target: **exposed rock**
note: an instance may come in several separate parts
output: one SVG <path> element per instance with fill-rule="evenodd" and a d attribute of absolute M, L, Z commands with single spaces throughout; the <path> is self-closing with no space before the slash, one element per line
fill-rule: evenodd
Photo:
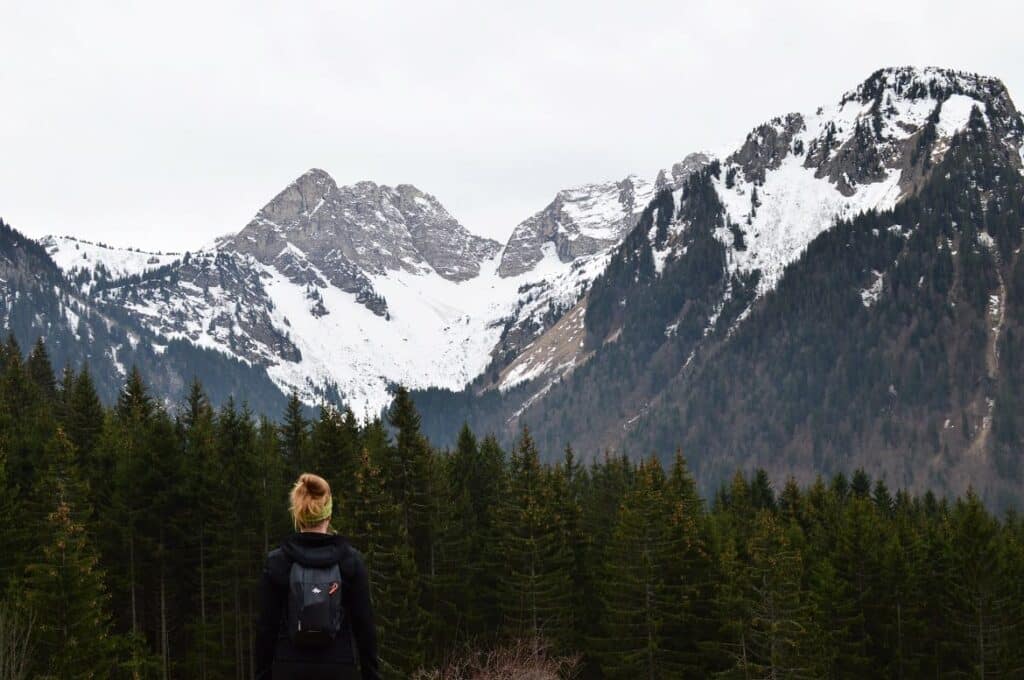
<path fill-rule="evenodd" d="M 707 154 L 698 152 L 687 155 L 683 160 L 676 163 L 668 170 L 662 169 L 657 175 L 655 182 L 655 190 L 659 191 L 665 188 L 669 188 L 673 190 L 678 190 L 689 176 L 712 161 L 712 158 Z"/>
<path fill-rule="evenodd" d="M 230 252 L 206 252 L 184 258 L 174 270 L 164 275 L 144 277 L 141 281 L 103 290 L 99 296 L 102 303 L 128 310 L 148 328 L 167 338 L 183 338 L 199 346 L 208 345 L 211 341 L 252 364 L 269 365 L 281 361 L 300 361 L 301 353 L 291 340 L 274 325 L 271 316 L 274 305 L 264 286 L 258 270 L 247 262 L 247 258 Z"/>
<path fill-rule="evenodd" d="M 804 119 L 801 114 L 792 113 L 782 117 L 776 118 L 755 128 L 747 137 L 742 147 L 731 155 L 727 160 L 740 166 L 743 170 L 745 179 L 749 182 L 763 183 L 766 172 L 777 169 L 790 150 L 795 135 L 804 128 Z"/>
<path fill-rule="evenodd" d="M 393 188 L 366 181 L 340 188 L 326 172 L 314 169 L 305 173 L 268 203 L 242 231 L 220 243 L 223 249 L 250 255 L 263 264 L 273 265 L 295 282 L 323 286 L 326 282 L 355 295 L 377 314 L 386 315 L 386 301 L 376 293 L 368 276 L 401 269 L 416 274 L 433 271 L 450 280 L 460 281 L 478 276 L 481 262 L 495 255 L 501 247 L 497 242 L 473 235 L 463 227 L 431 196 L 408 184 Z"/>
<path fill-rule="evenodd" d="M 603 251 L 618 244 L 635 223 L 637 218 L 659 189 L 668 187 L 678 189 L 687 176 L 710 161 L 705 154 L 690 154 L 667 171 L 661 170 L 653 182 L 632 175 L 620 181 L 585 185 L 560 191 L 548 206 L 516 227 L 505 249 L 498 272 L 503 277 L 516 276 L 529 271 L 543 259 L 546 246 L 552 247 L 562 263 Z"/>

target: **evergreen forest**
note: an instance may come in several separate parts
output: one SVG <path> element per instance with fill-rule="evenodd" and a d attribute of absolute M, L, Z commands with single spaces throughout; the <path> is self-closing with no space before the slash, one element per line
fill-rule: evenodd
<path fill-rule="evenodd" d="M 408 392 L 400 387 L 386 416 L 361 423 L 351 412 L 325 407 L 314 413 L 293 396 L 283 414 L 258 414 L 230 399 L 215 408 L 196 380 L 183 404 L 161 404 L 138 370 L 130 370 L 115 404 L 101 402 L 88 367 L 55 374 L 45 345 L 38 341 L 27 354 L 12 339 L 0 348 L 0 668 L 3 678 L 252 678 L 257 587 L 265 555 L 291 530 L 286 495 L 300 470 L 326 476 L 335 492 L 333 527 L 363 553 L 368 564 L 386 677 L 403 678 L 445 665 L 460 654 L 525 639 L 575 661 L 573 675 L 580 678 L 1007 678 L 1024 676 L 1024 521 L 1012 511 L 996 516 L 971 491 L 959 498 L 908 494 L 868 470 L 852 470 L 805 485 L 770 478 L 763 470 L 740 470 L 710 498 L 701 497 L 682 450 L 640 460 L 591 451 L 541 451 L 525 426 L 507 452 L 495 437 L 463 427 L 449 450 L 430 445 Z"/>

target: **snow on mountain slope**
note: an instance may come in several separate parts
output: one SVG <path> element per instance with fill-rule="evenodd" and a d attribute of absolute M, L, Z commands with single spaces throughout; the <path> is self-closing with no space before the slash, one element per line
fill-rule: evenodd
<path fill-rule="evenodd" d="M 856 89 L 845 94 L 838 103 L 809 114 L 789 114 L 754 129 L 740 149 L 722 159 L 722 170 L 714 185 L 732 227 L 719 229 L 717 236 L 727 245 L 730 271 L 760 271 L 759 293 L 773 289 L 785 267 L 799 256 L 810 242 L 839 219 L 847 219 L 865 211 L 889 209 L 918 186 L 921 174 L 940 161 L 954 135 L 965 128 L 974 109 L 1006 135 L 1009 145 L 1020 147 L 1021 120 L 1001 83 L 992 78 L 938 69 L 895 68 L 879 71 Z M 918 156 L 924 152 L 930 156 L 926 164 Z M 742 233 L 742 243 L 737 242 L 736 232 Z"/>
<path fill-rule="evenodd" d="M 653 184 L 629 179 L 643 197 L 652 197 L 658 189 L 673 189 L 673 203 L 680 204 L 682 179 L 716 159 L 722 168 L 713 185 L 725 211 L 725 225 L 715 234 L 726 246 L 729 272 L 759 272 L 758 294 L 774 289 L 786 266 L 796 259 L 814 238 L 840 220 L 870 210 L 887 210 L 915 190 L 928 168 L 940 161 L 954 134 L 965 128 L 975 108 L 1003 132 L 1011 144 L 1020 145 L 1020 119 L 1004 87 L 997 79 L 940 69 L 893 68 L 880 70 L 836 103 L 806 114 L 792 113 L 756 127 L 737 150 L 717 155 L 695 154 L 673 168 L 671 183 L 663 171 Z M 571 248 L 588 233 L 589 225 L 574 215 L 575 206 L 585 205 L 596 222 L 609 224 L 602 233 L 613 243 L 621 242 L 646 204 L 638 204 L 629 222 L 619 220 L 624 205 L 613 199 L 614 183 L 560 192 L 551 206 L 518 226 L 504 254 L 501 271 L 516 271 L 532 262 L 540 245 L 552 246 L 563 260 L 575 259 Z M 558 323 L 521 341 L 498 383 L 501 390 L 541 377 L 539 388 L 588 359 L 571 324 Z M 661 272 L 667 260 L 686 252 L 680 235 L 687 225 L 677 223 L 670 228 L 677 238 L 659 248 L 650 237 L 656 271 Z M 597 257 L 601 263 L 587 283 L 603 270 L 613 249 L 605 245 L 585 254 L 578 262 Z M 927 164 L 918 156 L 928 154 Z"/>
<path fill-rule="evenodd" d="M 808 114 L 790 113 L 755 128 L 736 151 L 704 158 L 701 167 L 714 159 L 720 170 L 712 175 L 713 188 L 724 209 L 724 223 L 714 234 L 725 245 L 728 272 L 759 272 L 757 294 L 774 289 L 786 266 L 796 260 L 813 239 L 841 219 L 849 219 L 864 211 L 889 209 L 919 186 L 925 173 L 941 160 L 956 132 L 963 130 L 976 110 L 1011 146 L 1019 146 L 1024 127 L 1001 82 L 991 78 L 936 69 L 882 69 L 835 104 Z M 592 357 L 581 342 L 583 329 L 561 321 L 520 349 L 501 377 L 499 388 L 506 389 L 529 380 L 537 380 L 533 398 L 544 393 L 556 379 Z M 677 217 L 666 242 L 658 246 L 653 225 L 648 236 L 655 272 L 662 273 L 669 258 L 685 257 L 688 226 Z M 672 203 L 679 208 L 682 199 L 681 182 L 661 186 L 673 189 Z M 727 285 L 717 308 L 720 312 L 733 293 Z M 708 335 L 720 318 L 717 311 L 709 320 Z M 730 324 L 742 323 L 750 305 Z M 576 308 L 566 316 L 583 316 Z"/>
<path fill-rule="evenodd" d="M 389 187 L 368 182 L 339 187 L 327 173 L 313 169 L 299 177 L 262 208 L 244 229 L 179 262 L 174 268 L 99 293 L 103 301 L 129 310 L 155 333 L 217 350 L 262 367 L 285 391 L 296 390 L 307 402 L 339 398 L 361 415 L 375 414 L 389 402 L 388 387 L 397 381 L 414 388 L 512 387 L 534 379 L 542 387 L 587 360 L 582 340 L 586 293 L 657 192 L 671 189 L 677 206 L 685 179 L 715 161 L 721 166 L 713 187 L 724 207 L 727 224 L 715 234 L 725 244 L 730 271 L 760 271 L 759 293 L 773 288 L 787 265 L 838 218 L 891 206 L 917 188 L 927 165 L 942 157 L 952 135 L 966 125 L 976 110 L 1018 150 L 1023 126 L 1001 83 L 993 79 L 932 69 L 889 69 L 878 72 L 834 105 L 809 114 L 790 114 L 755 128 L 738 149 L 727 155 L 692 154 L 651 180 L 634 177 L 562 190 L 548 206 L 517 226 L 505 247 L 471 234 L 433 197 L 409 185 Z M 143 272 L 175 258 L 96 247 L 82 257 L 124 275 Z M 661 272 L 669 258 L 684 256 L 681 235 L 688 225 L 677 223 L 670 227 L 675 236 L 654 252 L 655 270 Z M 72 270 L 85 245 L 55 240 L 50 245 L 65 271 Z"/>
<path fill-rule="evenodd" d="M 360 416 L 373 416 L 390 402 L 388 386 L 399 382 L 413 388 L 444 387 L 459 390 L 483 371 L 510 315 L 525 319 L 541 314 L 553 303 L 571 305 L 579 295 L 579 287 L 596 273 L 567 267 L 552 253 L 528 273 L 515 277 L 499 277 L 497 257 L 482 262 L 479 276 L 466 281 L 452 281 L 433 271 L 415 273 L 402 270 L 367 275 L 371 284 L 388 302 L 388 314 L 381 316 L 369 309 L 352 294 L 328 283 L 322 287 L 297 281 L 274 264 L 263 264 L 250 255 L 221 251 L 192 254 L 172 273 L 101 293 L 102 301 L 127 309 L 148 328 L 166 338 L 182 338 L 198 346 L 218 350 L 266 368 L 268 374 L 284 391 L 296 391 L 311 404 L 336 394 Z M 303 262 L 311 277 L 324 281 L 327 277 L 313 265 Z"/>
<path fill-rule="evenodd" d="M 804 167 L 802 156 L 790 155 L 758 185 L 737 177 L 732 188 L 727 187 L 724 173 L 715 183 L 715 187 L 728 215 L 745 233 L 745 249 L 732 247 L 729 252 L 731 269 L 742 271 L 761 270 L 759 289 L 761 293 L 774 288 L 786 265 L 795 260 L 812 239 L 833 224 L 837 218 L 848 218 L 869 209 L 886 209 L 892 207 L 901 195 L 899 170 L 889 170 L 883 180 L 860 187 L 852 196 L 845 196 L 824 178 L 816 178 L 813 171 Z M 721 229 L 718 234 L 720 240 L 731 245 L 734 235 L 727 229 Z M 755 190 L 759 205 L 753 209 L 752 197 Z"/>
<path fill-rule="evenodd" d="M 268 292 L 277 304 L 273 318 L 278 327 L 287 325 L 303 359 L 297 362 L 278 362 L 267 370 L 277 383 L 301 389 L 320 382 L 334 383 L 357 413 L 375 414 L 389 402 L 388 386 L 399 382 L 412 388 L 442 387 L 459 390 L 484 370 L 503 327 L 497 322 L 507 314 L 517 292 L 529 276 L 506 278 L 496 275 L 497 259 L 482 263 L 480 276 L 468 281 L 450 281 L 433 272 L 418 275 L 403 271 L 371 276 L 374 287 L 388 300 L 389 317 L 379 317 L 354 301 L 351 295 L 331 286 L 321 291 L 322 301 L 329 314 L 319 317 L 309 312 L 303 289 L 269 268 Z"/>
<path fill-rule="evenodd" d="M 218 240 L 214 248 L 187 255 L 171 268 L 96 293 L 102 303 L 128 310 L 150 330 L 168 339 L 183 339 L 199 347 L 214 349 L 266 369 L 269 376 L 285 391 L 296 390 L 308 402 L 340 399 L 361 415 L 374 415 L 389 402 L 388 387 L 400 382 L 414 388 L 439 387 L 461 389 L 493 362 L 496 345 L 511 332 L 537 335 L 563 310 L 572 306 L 604 265 L 608 250 L 573 262 L 563 262 L 550 243 L 542 245 L 542 258 L 517 276 L 499 276 L 500 250 L 494 243 L 472 235 L 454 220 L 434 198 L 406 185 L 395 189 L 368 183 L 339 188 L 327 174 L 315 169 L 303 175 L 272 200 L 242 232 Z M 578 209 L 575 216 L 591 230 L 599 230 L 602 219 L 593 213 L 603 208 L 592 202 Z"/>
<path fill-rule="evenodd" d="M 120 248 L 78 239 L 68 236 L 51 236 L 40 239 L 40 243 L 61 270 L 70 275 L 80 272 L 92 274 L 96 278 L 104 277 L 114 279 L 141 273 L 173 262 L 182 256 L 178 253 L 158 253 L 126 248 Z"/>

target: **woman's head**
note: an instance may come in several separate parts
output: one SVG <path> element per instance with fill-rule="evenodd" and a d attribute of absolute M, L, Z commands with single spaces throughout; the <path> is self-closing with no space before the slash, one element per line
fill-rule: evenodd
<path fill-rule="evenodd" d="M 332 499 L 331 492 L 328 482 L 320 476 L 310 473 L 303 473 L 298 479 L 294 485 L 290 494 L 290 510 L 296 531 L 302 531 L 317 528 L 330 520 L 332 511 Z"/>

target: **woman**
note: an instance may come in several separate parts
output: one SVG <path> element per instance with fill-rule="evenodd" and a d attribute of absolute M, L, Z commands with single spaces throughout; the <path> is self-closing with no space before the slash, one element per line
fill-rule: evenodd
<path fill-rule="evenodd" d="M 260 680 L 332 680 L 347 679 L 379 680 L 379 661 L 366 567 L 360 554 L 344 539 L 328 532 L 333 504 L 328 482 L 317 475 L 306 473 L 299 477 L 290 494 L 290 510 L 296 531 L 267 556 L 260 587 L 260 613 L 256 653 L 256 677 Z"/>

